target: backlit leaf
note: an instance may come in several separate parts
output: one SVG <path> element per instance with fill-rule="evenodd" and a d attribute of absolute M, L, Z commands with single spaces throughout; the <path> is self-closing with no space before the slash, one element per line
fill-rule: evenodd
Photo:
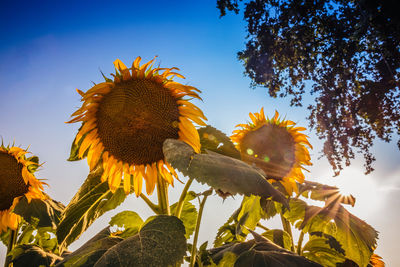
<path fill-rule="evenodd" d="M 131 211 L 124 211 L 119 213 L 112 217 L 109 223 L 112 227 L 113 225 L 124 228 L 122 233 L 117 236 L 119 236 L 123 238 L 126 238 L 130 236 L 134 235 L 138 232 L 140 227 L 143 223 L 143 221 L 139 215 L 135 212 Z"/>
<path fill-rule="evenodd" d="M 304 246 L 302 249 L 302 255 L 311 260 L 317 262 L 326 267 L 336 267 L 336 264 L 344 261 L 345 259 L 344 254 L 340 253 L 334 249 L 329 245 L 329 241 L 325 238 L 319 237 L 312 237 Z"/>
<path fill-rule="evenodd" d="M 266 231 L 261 235 L 266 238 L 267 238 L 274 243 L 282 247 L 283 248 L 290 250 L 292 245 L 292 241 L 290 235 L 286 232 L 282 230 L 278 229 L 274 229 Z"/>
<path fill-rule="evenodd" d="M 376 246 L 377 236 L 377 231 L 364 221 L 349 213 L 344 207 L 337 203 L 334 205 L 330 205 L 323 208 L 307 205 L 304 201 L 297 199 L 290 199 L 290 211 L 285 211 L 284 216 L 293 224 L 304 231 L 309 233 L 320 232 L 331 236 L 340 243 L 345 252 L 347 258 L 355 262 L 361 266 L 367 266 L 373 251 Z"/>

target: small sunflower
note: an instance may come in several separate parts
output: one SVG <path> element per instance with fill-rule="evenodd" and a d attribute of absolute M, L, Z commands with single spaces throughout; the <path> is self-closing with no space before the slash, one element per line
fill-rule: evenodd
<path fill-rule="evenodd" d="M 173 176 L 177 177 L 175 171 L 164 159 L 162 148 L 163 142 L 169 138 L 182 140 L 191 146 L 196 152 L 200 152 L 200 141 L 198 133 L 192 121 L 200 125 L 204 125 L 205 116 L 201 110 L 189 101 L 192 98 L 202 99 L 197 95 L 200 91 L 194 87 L 181 84 L 173 81 L 173 77 L 185 78 L 178 73 L 174 72 L 178 68 L 153 68 L 154 59 L 140 66 L 141 57 L 137 57 L 129 70 L 118 58 L 114 63 L 116 70 L 113 81 L 106 78 L 106 82 L 95 85 L 85 93 L 79 90 L 83 102 L 82 107 L 72 114 L 73 119 L 67 123 L 83 122 L 75 140 L 76 145 L 80 142 L 79 157 L 83 157 L 87 154 L 88 163 L 91 170 L 101 161 L 104 171 L 101 179 L 108 182 L 110 189 L 114 192 L 120 184 L 123 176 L 125 194 L 129 194 L 132 182 L 137 197 L 141 192 L 143 178 L 146 182 L 146 190 L 148 194 L 152 193 L 157 182 L 157 174 L 161 176 L 167 183 L 173 184 Z"/>
<path fill-rule="evenodd" d="M 12 212 L 22 196 L 25 196 L 29 202 L 33 199 L 47 199 L 43 192 L 43 184 L 45 184 L 34 177 L 33 172 L 38 166 L 38 164 L 25 158 L 27 151 L 18 147 L 6 147 L 0 144 L 0 233 L 7 230 L 9 228 L 16 230 L 21 220 L 21 217 Z"/>
<path fill-rule="evenodd" d="M 262 169 L 266 174 L 268 179 L 280 181 L 290 195 L 297 190 L 296 181 L 302 183 L 304 180 L 303 165 L 311 165 L 309 152 L 306 146 L 312 148 L 311 144 L 307 141 L 307 136 L 299 132 L 306 129 L 302 127 L 296 127 L 294 122 L 287 120 L 283 120 L 279 118 L 279 113 L 275 111 L 275 116 L 271 119 L 266 118 L 262 107 L 260 113 L 249 113 L 251 121 L 247 124 L 239 124 L 235 127 L 241 127 L 242 129 L 234 130 L 231 138 L 240 152 L 243 161 L 253 164 Z"/>

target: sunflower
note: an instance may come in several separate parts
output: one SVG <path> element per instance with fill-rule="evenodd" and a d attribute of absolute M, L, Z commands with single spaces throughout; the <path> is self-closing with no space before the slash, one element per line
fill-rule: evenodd
<path fill-rule="evenodd" d="M 80 145 L 78 157 L 82 158 L 87 154 L 87 160 L 91 171 L 100 161 L 104 170 L 101 179 L 104 183 L 107 179 L 111 191 L 115 192 L 123 179 L 125 193 L 129 194 L 132 182 L 137 197 L 141 193 L 143 178 L 146 182 L 146 193 L 151 194 L 154 190 L 158 174 L 168 183 L 173 185 L 173 176 L 177 177 L 175 171 L 164 159 L 162 148 L 163 142 L 169 138 L 182 140 L 191 146 L 196 152 L 200 152 L 200 141 L 198 133 L 192 121 L 200 125 L 204 125 L 205 116 L 201 110 L 188 100 L 194 98 L 201 99 L 198 94 L 200 91 L 194 87 L 186 85 L 173 81 L 173 77 L 185 78 L 176 72 L 177 68 L 153 68 L 154 59 L 140 66 L 141 57 L 137 57 L 134 61 L 131 68 L 127 68 L 118 58 L 114 63 L 116 71 L 113 80 L 106 78 L 105 82 L 96 85 L 86 92 L 78 91 L 82 97 L 82 107 L 72 114 L 73 119 L 67 123 L 72 123 L 82 121 L 82 125 L 75 139 L 75 143 Z"/>
<path fill-rule="evenodd" d="M 271 181 L 280 181 L 290 195 L 297 190 L 296 181 L 300 183 L 304 182 L 303 165 L 311 165 L 309 152 L 307 147 L 312 148 L 311 144 L 307 141 L 307 136 L 299 132 L 306 129 L 302 127 L 294 127 L 295 123 L 291 121 L 279 118 L 279 113 L 275 111 L 275 116 L 271 119 L 265 117 L 262 107 L 260 113 L 249 114 L 251 121 L 247 124 L 239 124 L 235 127 L 241 127 L 241 129 L 234 130 L 231 138 L 240 152 L 243 161 L 255 165 L 263 170 Z"/>
<path fill-rule="evenodd" d="M 21 217 L 12 212 L 22 196 L 25 196 L 29 202 L 33 199 L 45 199 L 46 197 L 43 192 L 43 184 L 45 184 L 34 177 L 33 172 L 39 165 L 24 156 L 29 152 L 21 148 L 17 147 L 6 147 L 0 144 L 0 233 L 9 229 L 16 230 L 21 220 Z"/>

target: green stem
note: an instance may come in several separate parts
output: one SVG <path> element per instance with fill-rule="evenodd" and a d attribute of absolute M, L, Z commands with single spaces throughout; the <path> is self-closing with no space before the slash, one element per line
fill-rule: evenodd
<path fill-rule="evenodd" d="M 199 211 L 196 222 L 196 226 L 195 231 L 191 254 L 190 267 L 194 267 L 195 265 L 197 248 L 197 244 L 200 226 L 202 215 L 205 204 L 207 198 L 213 191 L 213 189 L 209 189 L 203 193 L 204 196 L 200 204 Z"/>
<path fill-rule="evenodd" d="M 303 240 L 304 236 L 304 232 L 302 231 L 301 230 L 300 234 L 297 247 L 297 254 L 300 255 L 301 255 L 302 245 Z"/>
<path fill-rule="evenodd" d="M 151 209 L 157 214 L 161 214 L 161 211 L 160 206 L 159 206 L 155 204 L 148 198 L 142 193 L 141 192 L 140 196 Z"/>
<path fill-rule="evenodd" d="M 179 199 L 175 213 L 175 216 L 179 218 L 181 218 L 180 217 L 183 207 L 185 199 L 185 198 L 190 187 L 193 181 L 193 180 L 191 177 L 186 184 L 183 190 Z"/>
<path fill-rule="evenodd" d="M 294 252 L 295 252 L 293 237 L 293 236 L 290 224 L 286 219 L 286 218 L 283 217 L 283 214 L 280 214 L 281 219 L 284 230 L 290 235 L 291 239 L 291 251 Z"/>
<path fill-rule="evenodd" d="M 162 214 L 171 215 L 170 210 L 168 196 L 168 184 L 164 180 L 160 174 L 158 172 L 157 179 L 157 192 L 159 204 Z"/>
<path fill-rule="evenodd" d="M 17 238 L 18 228 L 15 230 L 11 230 L 10 239 L 7 247 L 6 258 L 4 267 L 12 267 L 13 265 L 14 264 L 10 263 L 11 257 L 7 257 L 7 256 L 13 249 L 16 243 Z"/>
<path fill-rule="evenodd" d="M 265 230 L 265 231 L 269 231 L 270 229 L 266 227 L 259 223 L 257 223 L 257 227 L 258 227 Z"/>

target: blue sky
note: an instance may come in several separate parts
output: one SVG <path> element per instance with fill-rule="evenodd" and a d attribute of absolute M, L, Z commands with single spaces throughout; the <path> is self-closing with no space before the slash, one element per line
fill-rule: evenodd
<path fill-rule="evenodd" d="M 210 124 L 230 135 L 236 124 L 246 122 L 249 112 L 257 112 L 263 106 L 267 115 L 273 116 L 275 109 L 302 126 L 307 126 L 307 108 L 288 107 L 288 100 L 268 98 L 265 89 L 249 89 L 250 80 L 243 75 L 243 67 L 236 57 L 236 53 L 244 48 L 245 26 L 241 16 L 229 15 L 221 19 L 214 0 L 201 1 L 113 1 L 5 1 L 0 11 L 0 100 L 0 134 L 6 143 L 11 142 L 27 147 L 45 163 L 41 171 L 37 173 L 38 178 L 45 178 L 50 185 L 48 192 L 54 198 L 67 204 L 82 183 L 88 172 L 87 162 L 67 162 L 70 145 L 79 126 L 64 123 L 80 104 L 75 88 L 85 91 L 91 87 L 92 83 L 103 81 L 99 69 L 108 74 L 113 72 L 113 61 L 118 57 L 128 66 L 139 55 L 145 62 L 157 55 L 161 67 L 179 67 L 186 79 L 179 81 L 201 89 L 204 102 L 197 102 L 208 118 Z M 314 165 L 307 177 L 311 180 L 340 185 L 350 189 L 358 199 L 356 207 L 349 210 L 373 226 L 381 233 L 377 253 L 381 255 L 389 266 L 400 266 L 400 257 L 395 255 L 399 237 L 396 221 L 400 219 L 399 205 L 400 171 L 398 164 L 400 154 L 393 143 L 376 142 L 374 149 L 377 160 L 374 166 L 376 170 L 369 176 L 363 176 L 363 161 L 358 158 L 339 177 L 331 178 L 333 173 L 324 158 L 318 160 L 322 143 L 310 129 L 308 134 L 313 145 L 312 158 Z M 216 230 L 240 204 L 240 197 L 223 201 L 215 195 L 206 205 L 205 216 L 201 230 L 201 241 L 213 240 Z M 126 202 L 116 210 L 108 213 L 98 220 L 70 249 L 74 249 L 107 224 L 111 216 L 123 210 L 134 209 L 145 218 L 152 213 L 140 199 L 130 195 Z M 171 192 L 172 202 L 177 199 L 182 186 L 178 184 Z M 3 261 L 5 247 L 0 245 L 0 265 Z M 281 227 L 276 221 L 266 223 L 271 227 Z M 195 184 L 192 189 L 199 191 L 207 188 Z"/>

